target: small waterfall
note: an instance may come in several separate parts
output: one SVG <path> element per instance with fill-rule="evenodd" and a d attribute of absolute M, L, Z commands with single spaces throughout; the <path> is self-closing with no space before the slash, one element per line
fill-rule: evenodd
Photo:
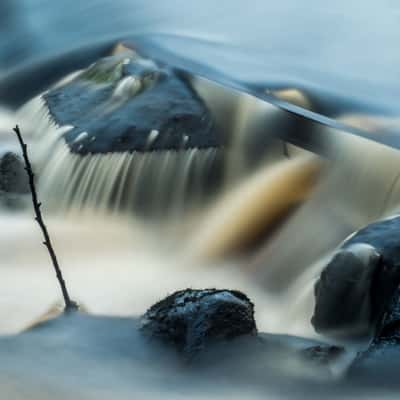
<path fill-rule="evenodd" d="M 136 210 L 151 215 L 176 215 L 190 208 L 201 205 L 213 190 L 216 182 L 220 180 L 219 172 L 222 159 L 221 150 L 216 148 L 175 150 L 161 150 L 145 152 L 134 151 L 83 155 L 71 152 L 63 137 L 74 126 L 59 126 L 54 122 L 42 97 L 38 96 L 22 107 L 18 113 L 28 140 L 32 143 L 31 149 L 32 157 L 39 180 L 39 190 L 44 203 L 49 209 L 59 211 L 91 209 L 116 212 Z M 74 141 L 78 142 L 87 136 L 87 132 L 82 132 Z"/>

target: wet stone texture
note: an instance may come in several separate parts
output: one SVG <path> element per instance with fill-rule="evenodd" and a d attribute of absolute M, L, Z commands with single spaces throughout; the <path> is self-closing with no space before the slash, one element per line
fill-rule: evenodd
<path fill-rule="evenodd" d="M 71 81 L 48 92 L 43 96 L 54 122 L 58 125 L 71 125 L 73 129 L 64 134 L 64 138 L 73 153 L 77 154 L 165 150 L 198 149 L 216 148 L 222 145 L 210 113 L 202 100 L 185 80 L 170 68 L 158 65 L 151 61 L 129 54 L 122 54 L 101 59 Z"/>
<path fill-rule="evenodd" d="M 390 218 L 375 222 L 358 231 L 355 235 L 351 236 L 344 244 L 343 247 L 347 248 L 352 245 L 358 243 L 365 243 L 373 246 L 386 262 L 395 265 L 400 266 L 400 247 L 399 243 L 400 225 L 400 216 L 397 215 Z"/>
<path fill-rule="evenodd" d="M 347 371 L 346 380 L 352 383 L 359 382 L 365 387 L 374 388 L 378 385 L 399 388 L 398 372 L 400 367 L 400 247 L 399 243 L 400 231 L 400 215 L 373 223 L 362 229 L 345 241 L 342 246 L 323 272 L 316 288 L 316 306 L 312 322 L 318 331 L 324 331 L 329 326 L 330 332 L 336 327 L 340 331 L 345 330 L 344 321 L 349 328 L 360 327 L 360 319 L 364 321 L 365 335 L 369 339 Z M 355 340 L 359 339 L 356 334 L 361 330 L 347 329 L 346 339 Z"/>
<path fill-rule="evenodd" d="M 391 297 L 379 322 L 376 335 L 367 349 L 359 354 L 349 372 L 349 376 L 354 379 L 367 378 L 371 383 L 375 384 L 378 382 L 399 387 L 398 373 L 400 366 L 400 288 L 397 288 Z"/>
<path fill-rule="evenodd" d="M 176 347 L 178 351 L 182 352 L 186 358 L 190 359 L 206 346 L 207 342 L 218 340 L 228 340 L 244 335 L 257 335 L 257 330 L 254 315 L 254 306 L 247 296 L 238 291 L 209 289 L 199 290 L 187 289 L 174 293 L 152 306 L 141 318 L 141 330 L 147 337 L 159 339 Z"/>
<path fill-rule="evenodd" d="M 27 177 L 22 159 L 19 156 L 12 152 L 6 152 L 0 156 L 0 190 L 9 193 L 28 193 L 29 189 Z"/>
<path fill-rule="evenodd" d="M 373 223 L 362 229 L 345 241 L 321 274 L 315 288 L 316 304 L 312 321 L 315 328 L 320 333 L 354 339 L 362 337 L 374 337 L 382 329 L 381 322 L 388 309 L 393 308 L 393 297 L 400 282 L 400 248 L 399 244 L 400 230 L 400 216 L 391 218 Z M 341 310 L 340 314 L 336 310 Z"/>
<path fill-rule="evenodd" d="M 6 150 L 2 155 L 0 152 L 0 204 L 8 208 L 19 208 L 23 206 L 26 195 L 29 193 L 29 186 L 27 177 L 22 159 L 16 154 Z"/>

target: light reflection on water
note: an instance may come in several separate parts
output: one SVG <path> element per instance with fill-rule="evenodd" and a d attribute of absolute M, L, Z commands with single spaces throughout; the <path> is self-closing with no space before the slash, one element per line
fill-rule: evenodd
<path fill-rule="evenodd" d="M 381 113 L 398 113 L 399 86 L 397 74 L 400 63 L 400 57 L 397 47 L 399 5 L 387 2 L 337 1 L 326 6 L 317 0 L 308 1 L 306 7 L 293 0 L 284 3 L 269 1 L 253 1 L 248 7 L 239 1 L 188 3 L 181 0 L 153 3 L 140 0 L 131 1 L 123 0 L 110 1 L 94 0 L 70 6 L 69 2 L 42 0 L 2 1 L 2 7 L 10 11 L 2 16 L 8 22 L 2 26 L 5 33 L 0 41 L 0 52 L 4 51 L 0 64 L 10 67 L 52 54 L 58 54 L 85 44 L 110 38 L 152 35 L 158 45 L 183 56 L 191 62 L 198 62 L 232 77 L 237 80 L 270 86 L 297 87 L 315 94 L 322 104 L 328 102 L 329 108 L 320 106 L 322 112 L 351 106 L 356 109 L 375 110 Z M 9 46 L 9 37 L 13 37 L 13 46 Z"/>

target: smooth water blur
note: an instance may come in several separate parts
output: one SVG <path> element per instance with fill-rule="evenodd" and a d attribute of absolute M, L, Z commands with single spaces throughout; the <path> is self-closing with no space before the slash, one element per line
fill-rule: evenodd
<path fill-rule="evenodd" d="M 89 0 L 84 3 L 61 0 L 1 0 L 0 7 L 0 102 L 12 107 L 47 88 L 49 74 L 66 73 L 89 64 L 119 41 L 124 41 L 144 54 L 185 70 L 231 138 L 232 148 L 228 150 L 227 185 L 218 201 L 186 218 L 178 218 L 167 225 L 153 221 L 145 223 L 134 215 L 110 214 L 105 206 L 97 213 L 45 214 L 73 295 L 95 313 L 124 315 L 139 314 L 148 306 L 168 292 L 185 287 L 217 286 L 243 289 L 256 303 L 259 330 L 307 335 L 314 335 L 309 322 L 313 305 L 312 286 L 329 254 L 352 231 L 400 208 L 400 156 L 397 151 L 374 141 L 399 147 L 400 85 L 398 78 L 400 59 L 398 48 L 400 5 L 393 1 L 340 0 L 328 4 L 317 0 L 280 2 L 256 0 L 249 2 L 234 0 L 191 2 L 176 0 L 153 2 L 134 0 Z M 0 290 L 3 300 L 0 306 L 0 332 L 15 332 L 47 308 L 60 295 L 31 212 L 19 213 L 2 212 L 0 239 Z M 127 177 L 131 163 L 142 168 L 152 156 L 132 160 L 128 156 L 99 158 L 71 182 L 66 170 L 73 157 L 48 140 L 43 142 L 54 156 L 41 173 L 40 193 L 49 204 L 52 200 L 58 205 L 82 204 L 91 196 L 94 203 L 108 204 L 108 197 L 119 175 Z M 265 136 L 267 146 L 255 149 L 264 153 L 258 171 L 253 176 L 237 162 L 245 157 L 242 150 L 248 136 L 278 129 L 278 139 Z M 316 142 L 329 143 L 324 169 L 319 170 L 321 158 L 316 156 L 310 164 L 284 153 L 285 129 L 291 125 L 290 141 L 317 153 Z M 0 146 L 12 147 L 8 130 L 13 124 L 27 122 L 13 110 L 0 113 Z M 252 242 L 256 223 L 269 225 L 258 240 L 259 248 L 241 256 L 232 253 L 245 239 Z M 236 88 L 323 123 L 312 125 L 253 97 L 229 91 L 227 87 Z M 323 125 L 357 128 L 369 141 Z M 134 190 L 141 191 L 144 178 L 133 182 Z M 296 100 L 286 94 L 296 88 L 301 90 Z M 291 124 L 267 125 L 275 119 Z M 161 173 L 155 183 L 165 186 Z M 303 149 L 293 148 L 293 154 L 305 153 Z M 186 167 L 194 156 L 187 153 Z M 198 76 L 205 76 L 210 82 L 205 84 Z M 180 172 L 184 181 L 188 167 Z M 231 235 L 224 235 L 227 224 Z M 98 52 L 89 53 L 98 44 Z M 160 165 L 168 166 L 167 157 Z M 221 259 L 212 259 L 216 252 Z M 316 183 L 315 175 L 322 171 Z"/>
<path fill-rule="evenodd" d="M 113 43 L 124 40 L 156 59 L 166 61 L 190 72 L 203 75 L 212 80 L 250 92 L 258 96 L 271 94 L 271 89 L 300 88 L 308 97 L 308 101 L 291 109 L 308 117 L 330 116 L 370 133 L 370 137 L 380 141 L 384 135 L 374 135 L 382 127 L 390 126 L 390 143 L 396 147 L 398 143 L 396 118 L 400 113 L 397 97 L 400 92 L 400 85 L 397 81 L 400 58 L 397 49 L 397 17 L 400 12 L 400 6 L 393 2 L 337 1 L 328 5 L 315 0 L 308 1 L 306 5 L 293 0 L 285 2 L 257 1 L 246 3 L 234 0 L 214 2 L 208 0 L 191 4 L 181 0 L 153 3 L 135 0 L 89 0 L 84 4 L 76 2 L 40 0 L 2 0 L 1 12 L 0 67 L 4 82 L 18 70 L 42 60 L 51 60 L 55 56 L 77 49 L 83 49 L 77 57 L 85 62 L 86 46 L 103 42 L 106 50 Z M 344 184 L 343 206 L 345 210 L 329 243 L 316 247 L 315 252 L 305 251 L 312 238 L 290 246 L 293 251 L 275 251 L 272 258 L 275 262 L 266 269 L 276 271 L 282 263 L 297 270 L 295 277 L 325 253 L 333 249 L 348 232 L 388 211 L 384 197 L 392 195 L 391 188 L 397 181 L 397 175 L 387 177 L 386 166 L 376 180 L 384 186 L 383 193 L 371 207 L 367 206 L 360 217 L 345 217 L 359 208 L 359 193 L 354 193 Z M 228 121 L 223 110 L 217 116 L 236 131 L 239 125 L 241 138 L 246 136 L 248 128 L 254 129 L 255 109 L 261 109 L 259 123 L 262 129 L 269 115 L 259 103 L 236 96 L 237 107 L 232 108 L 232 121 Z M 320 206 L 334 192 L 332 188 L 319 191 L 326 194 L 312 203 L 305 215 L 294 228 L 285 228 L 291 238 L 304 228 L 304 221 L 319 210 L 319 219 L 315 218 L 315 228 L 319 233 L 327 222 L 325 208 Z M 337 174 L 340 178 L 351 170 L 363 193 L 369 185 L 369 173 L 349 162 L 346 171 Z M 346 150 L 346 160 L 351 161 L 359 143 L 349 144 Z M 47 198 L 51 201 L 51 192 L 57 184 L 48 179 L 42 185 L 49 186 Z M 68 186 L 60 191 L 66 201 L 80 193 L 68 193 Z M 275 272 L 273 281 L 289 279 L 290 272 L 280 274 Z M 240 173 L 233 162 L 228 172 L 234 179 Z M 54 162 L 45 174 L 58 178 Z M 39 81 L 46 76 L 28 74 L 27 80 Z M 208 94 L 208 104 L 219 95 L 219 89 Z M 285 253 L 289 259 L 293 253 L 298 265 L 285 261 Z M 376 152 L 372 150 L 367 152 L 375 164 L 381 156 L 372 157 Z M 255 268 L 265 270 L 264 256 Z M 63 169 L 63 156 L 56 160 L 58 168 Z M 229 93 L 219 101 L 224 104 L 233 94 Z M 7 120 L 20 123 L 19 116 L 12 116 Z M 0 101 L 7 104 L 7 95 L 13 92 L 6 92 Z M 380 120 L 376 116 L 389 115 L 393 118 Z M 359 114 L 373 115 L 372 121 Z M 390 205 L 398 204 L 394 194 Z M 26 85 L 18 88 L 24 93 Z M 311 115 L 306 108 L 316 112 Z"/>
<path fill-rule="evenodd" d="M 208 0 L 189 4 L 182 0 L 152 3 L 136 0 L 89 0 L 84 4 L 76 2 L 40 0 L 2 0 L 2 34 L 0 42 L 0 66 L 5 74 L 16 67 L 92 43 L 132 37 L 134 42 L 149 53 L 188 69 L 193 69 L 219 80 L 241 82 L 256 88 L 296 87 L 304 90 L 316 98 L 316 112 L 332 116 L 344 110 L 353 110 L 383 114 L 400 115 L 398 71 L 400 66 L 400 55 L 398 51 L 398 22 L 400 6 L 393 1 L 367 2 L 360 0 L 341 0 L 326 4 L 316 0 L 310 0 L 305 4 L 292 0 L 284 2 L 254 0 L 245 4 L 237 0 L 215 1 Z"/>
<path fill-rule="evenodd" d="M 390 144 L 398 147 L 397 130 L 399 125 L 395 117 L 400 116 L 398 71 L 400 66 L 400 56 L 397 43 L 400 6 L 393 1 L 369 2 L 358 0 L 341 0 L 328 4 L 313 0 L 301 4 L 294 0 L 284 2 L 264 1 L 253 1 L 246 3 L 236 0 L 224 0 L 217 3 L 209 0 L 189 4 L 182 0 L 152 3 L 138 0 L 90 0 L 85 3 L 43 0 L 3 0 L 0 5 L 1 30 L 0 49 L 0 83 L 7 82 L 19 68 L 77 49 L 84 49 L 78 57 L 85 62 L 86 46 L 97 43 L 104 43 L 105 48 L 118 40 L 126 40 L 148 55 L 229 86 L 235 86 L 259 96 L 278 88 L 300 88 L 309 96 L 310 104 L 292 109 L 309 117 L 330 116 L 370 133 L 370 137 L 380 141 L 385 136 L 374 133 L 390 127 Z M 356 224 L 350 223 L 346 231 L 383 214 L 366 211 Z M 247 113 L 250 121 L 255 105 L 234 108 L 234 116 Z M 384 193 L 390 193 L 390 186 L 396 183 L 396 177 L 383 179 L 386 169 L 376 180 L 387 182 Z M 361 179 L 363 189 L 368 185 L 367 174 L 359 172 L 354 179 Z M 357 203 L 350 194 L 344 203 L 352 209 L 357 208 Z M 4 93 L 0 101 L 6 104 L 13 92 Z M 27 79 L 33 81 L 44 79 L 40 74 L 31 77 L 28 73 Z M 358 117 L 357 113 L 372 115 L 372 120 Z M 355 147 L 349 146 L 347 158 L 351 159 Z M 392 115 L 390 119 L 380 120 L 375 116 Z M 384 200 L 380 199 L 376 208 L 383 207 Z M 319 253 L 306 262 L 314 262 Z M 11 117 L 13 123 L 19 122 L 16 117 Z M 246 135 L 247 123 L 241 135 Z M 315 114 L 306 113 L 309 107 Z M 25 91 L 26 87 L 22 86 L 18 90 Z M 313 213 L 319 207 L 312 206 Z M 335 245 L 330 243 L 327 250 Z"/>

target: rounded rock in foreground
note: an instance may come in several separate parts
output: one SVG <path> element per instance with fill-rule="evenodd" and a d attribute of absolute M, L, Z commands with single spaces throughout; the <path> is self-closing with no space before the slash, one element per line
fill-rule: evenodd
<path fill-rule="evenodd" d="M 238 291 L 209 289 L 199 290 L 187 289 L 174 293 L 152 306 L 141 318 L 141 331 L 146 335 L 152 338 L 157 338 L 176 347 L 180 351 L 184 353 L 185 357 L 190 358 L 204 348 L 207 343 L 213 340 L 227 340 L 244 335 L 255 335 L 257 331 L 254 315 L 254 306 L 247 296 Z"/>
<path fill-rule="evenodd" d="M 315 287 L 315 293 L 316 303 L 312 319 L 312 323 L 317 332 L 342 339 L 354 339 L 374 336 L 381 328 L 383 316 L 388 313 L 393 296 L 400 283 L 400 248 L 399 244 L 400 230 L 400 217 L 396 216 L 369 225 L 357 232 L 344 242 L 322 273 Z"/>

